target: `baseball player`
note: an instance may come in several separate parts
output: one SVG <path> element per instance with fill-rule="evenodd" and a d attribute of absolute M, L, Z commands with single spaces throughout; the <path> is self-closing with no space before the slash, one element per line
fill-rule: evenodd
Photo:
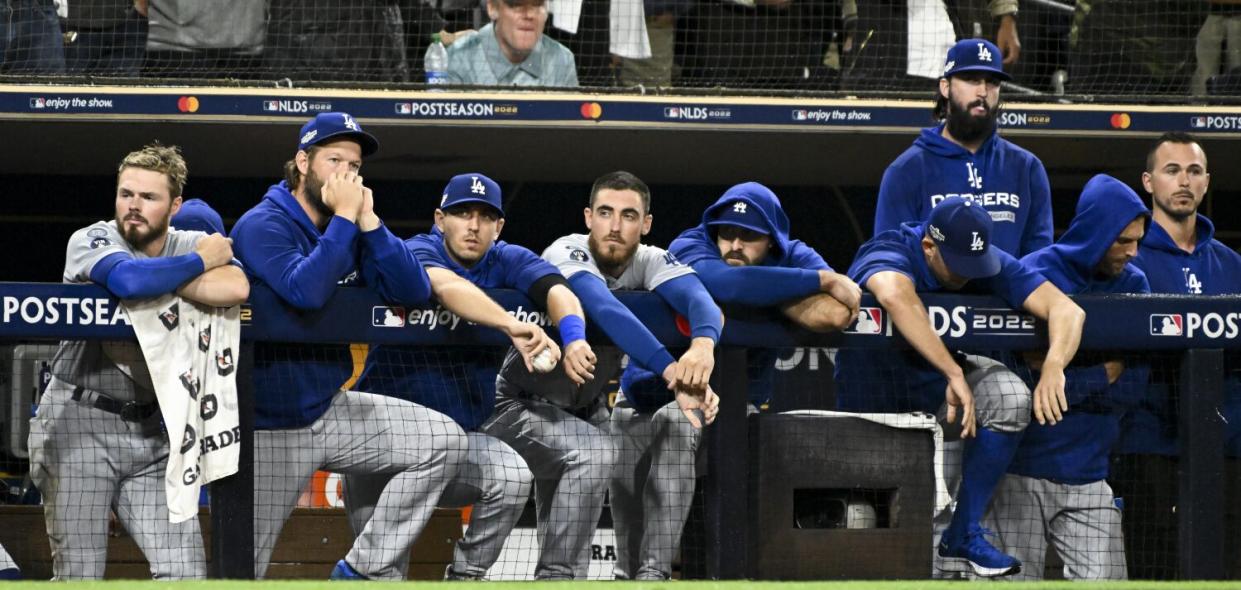
<path fill-rule="evenodd" d="M 1160 137 L 1148 153 L 1141 184 L 1151 196 L 1153 221 L 1132 263 L 1146 274 L 1153 292 L 1199 295 L 1233 295 L 1241 293 L 1241 256 L 1214 238 L 1214 224 L 1198 211 L 1210 184 L 1206 152 L 1193 136 L 1173 131 Z M 1130 576 L 1151 579 L 1178 579 L 1176 560 L 1178 535 L 1177 505 L 1178 485 L 1177 414 L 1172 386 L 1177 378 L 1174 372 L 1152 382 L 1140 404 L 1125 416 L 1111 482 L 1124 501 L 1124 524 Z M 1241 409 L 1241 385 L 1235 372 L 1227 377 L 1227 393 L 1223 410 L 1229 456 L 1241 456 Z M 1169 325 L 1169 333 L 1180 334 L 1181 328 Z"/>
<path fill-rule="evenodd" d="M 792 321 L 814 331 L 838 330 L 848 325 L 856 313 L 861 290 L 847 277 L 835 273 L 811 247 L 789 237 L 789 221 L 775 193 L 761 184 L 749 182 L 730 187 L 703 215 L 701 225 L 685 230 L 670 246 L 670 251 L 684 264 L 691 265 L 718 304 L 761 307 L 776 306 Z M 611 417 L 611 428 L 621 451 L 610 491 L 612 514 L 617 540 L 617 579 L 668 579 L 695 488 L 694 454 L 700 430 L 691 427 L 655 374 L 631 363 L 622 375 L 621 392 Z M 750 396 L 755 408 L 765 402 L 770 385 L 764 374 L 774 366 L 767 349 L 751 349 L 751 366 L 761 366 L 764 375 L 751 379 Z"/>
<path fill-rule="evenodd" d="M 991 546 L 979 522 L 1001 477 L 1006 472 L 1032 412 L 1039 423 L 1059 423 L 1065 410 L 1064 370 L 1077 352 L 1085 313 L 1044 277 L 991 243 L 993 224 L 990 214 L 970 200 L 950 196 L 939 203 L 925 222 L 905 223 L 900 230 L 883 232 L 861 246 L 848 274 L 874 295 L 913 350 L 885 354 L 842 348 L 837 357 L 838 407 L 846 411 L 938 413 L 945 402 L 944 422 L 951 425 L 959 414 L 962 438 L 969 438 L 962 457 L 961 478 L 951 522 L 942 535 L 936 551 L 942 559 L 964 563 L 978 575 L 990 578 L 1020 572 L 1021 562 Z M 1019 377 L 994 359 L 950 353 L 936 333 L 917 292 L 958 291 L 969 285 L 1000 297 L 1015 309 L 1022 309 L 1048 322 L 1049 346 L 1033 396 Z"/>
<path fill-rule="evenodd" d="M 101 579 L 105 570 L 110 508 L 114 511 L 150 563 L 152 576 L 158 579 L 204 578 L 204 554 L 198 519 L 171 524 L 164 484 L 169 445 L 144 357 L 136 342 L 62 341 L 52 363 L 52 375 L 30 427 L 31 478 L 41 492 L 53 561 L 53 579 Z M 250 289 L 242 270 L 233 265 L 231 243 L 221 235 L 170 229 L 169 220 L 180 209 L 187 168 L 177 147 L 152 144 L 126 155 L 118 167 L 114 220 L 97 222 L 74 233 L 67 246 L 64 283 L 98 283 L 119 299 L 148 298 L 174 292 L 190 300 L 213 306 L 231 306 L 245 301 Z"/>
<path fill-rule="evenodd" d="M 504 225 L 501 189 L 493 180 L 477 172 L 453 177 L 445 187 L 432 231 L 407 240 L 405 244 L 427 271 L 435 298 L 446 308 L 469 321 L 505 331 L 527 361 L 547 347 L 553 361 L 559 357 L 559 349 L 538 326 L 520 323 L 479 288 L 519 289 L 548 312 L 560 328 L 566 360 L 563 366 L 570 379 L 581 384 L 592 377 L 595 356 L 585 339 L 583 310 L 559 271 L 529 250 L 497 239 Z M 500 440 L 477 431 L 494 409 L 496 364 L 487 351 L 475 348 L 413 349 L 397 347 L 372 347 L 358 390 L 380 391 L 427 406 L 451 417 L 467 433 L 469 452 L 438 505 L 459 507 L 473 505 L 469 527 L 445 573 L 447 579 L 481 579 L 498 558 L 504 542 L 523 511 L 530 494 L 532 476 L 522 457 Z M 389 477 L 385 474 L 346 476 L 345 502 L 356 532 L 362 530 Z"/>
<path fill-rule="evenodd" d="M 1118 355 L 1097 353 L 1083 356 L 1064 372 L 1067 410 L 1056 424 L 1029 424 L 1005 475 L 997 488 L 989 518 L 1004 550 L 1025 564 L 1017 578 L 1042 580 L 1048 541 L 1063 561 L 1066 580 L 1126 580 L 1124 547 L 1120 512 L 1107 481 L 1110 450 L 1118 439 L 1121 416 L 1143 390 L 1149 373 L 1143 368 L 1128 368 Z M 1111 176 L 1097 175 L 1086 184 L 1079 199 L 1075 217 L 1057 243 L 1023 257 L 1022 263 L 1040 273 L 1064 293 L 1150 293 L 1150 287 L 1143 273 L 1130 263 L 1136 253 L 1151 215 L 1133 190 Z M 1035 374 L 1042 365 L 1041 355 L 1027 354 L 1029 367 Z"/>
<path fill-rule="evenodd" d="M 263 343 L 255 346 L 254 389 L 258 394 L 255 401 L 254 465 L 255 479 L 255 576 L 263 577 L 282 526 L 316 469 L 348 474 L 386 473 L 392 475 L 371 518 L 332 573 L 333 578 L 401 579 L 401 568 L 412 544 L 431 515 L 444 488 L 455 475 L 468 447 L 464 433 L 449 417 L 405 400 L 340 388 L 353 375 L 349 346 Z M 374 211 L 373 196 L 358 174 L 364 157 L 376 152 L 379 143 L 346 112 L 321 113 L 302 126 L 297 153 L 286 166 L 286 180 L 272 186 L 259 204 L 244 214 L 232 229 L 237 253 L 254 282 L 272 290 L 286 306 L 306 312 L 322 308 L 339 285 L 364 285 L 374 289 L 388 302 L 418 304 L 431 295 L 428 275 L 405 245 L 385 227 Z"/>
<path fill-rule="evenodd" d="M 540 548 L 536 577 L 540 579 L 581 579 L 586 576 L 589 560 L 588 547 L 599 518 L 618 449 L 605 424 L 608 416 L 604 387 L 620 374 L 622 352 L 633 362 L 660 375 L 675 394 L 682 416 L 696 429 L 713 420 L 719 403 L 707 386 L 714 364 L 713 352 L 723 322 L 720 312 L 692 270 L 663 249 L 639 243 L 651 227 L 650 192 L 644 182 L 628 172 L 614 172 L 598 177 L 591 190 L 590 206 L 583 211 L 589 234 L 572 234 L 554 241 L 542 256 L 561 271 L 589 317 L 617 346 L 598 349 L 593 379 L 579 385 L 563 373 L 532 374 L 511 350 L 497 378 L 497 409 L 482 430 L 501 439 L 521 454 L 534 474 Z M 690 321 L 692 342 L 688 350 L 677 360 L 610 291 L 620 289 L 652 289 Z"/>
<path fill-rule="evenodd" d="M 874 227 L 875 234 L 890 230 L 899 230 L 902 223 L 924 221 L 937 203 L 947 197 L 956 196 L 972 200 L 986 210 L 995 222 L 994 245 L 1005 252 L 1018 257 L 1051 244 L 1053 232 L 1049 182 L 1043 165 L 1034 155 L 1000 137 L 995 129 L 1000 107 L 1000 81 L 1012 79 L 1002 68 L 1002 53 L 994 44 L 984 39 L 966 39 L 955 44 L 948 52 L 943 75 L 939 80 L 933 116 L 942 123 L 935 127 L 924 129 L 912 145 L 886 169 L 881 182 Z"/>

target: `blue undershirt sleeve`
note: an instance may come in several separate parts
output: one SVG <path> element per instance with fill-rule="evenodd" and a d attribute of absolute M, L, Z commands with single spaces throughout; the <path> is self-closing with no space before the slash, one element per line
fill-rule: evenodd
<path fill-rule="evenodd" d="M 181 286 L 204 272 L 203 259 L 197 254 L 193 252 L 179 256 L 142 259 L 127 258 L 125 254 L 112 254 L 95 264 L 90 275 L 92 281 L 103 286 L 120 299 L 148 298 L 173 292 Z M 114 260 L 119 257 L 125 259 L 118 261 Z"/>
<path fill-rule="evenodd" d="M 578 272 L 568 279 L 571 288 L 580 300 L 587 315 L 619 348 L 643 366 L 659 374 L 675 360 L 665 347 L 660 343 L 631 311 L 617 300 L 600 278 L 586 272 Z"/>
<path fill-rule="evenodd" d="M 818 271 L 795 268 L 752 266 L 732 267 L 718 258 L 714 260 L 700 260 L 692 265 L 713 298 L 723 303 L 763 307 L 777 305 L 818 293 L 820 284 Z"/>
<path fill-rule="evenodd" d="M 691 338 L 707 337 L 718 343 L 722 327 L 722 318 L 721 311 L 696 275 L 688 274 L 666 281 L 655 288 L 656 292 L 678 312 L 687 317 L 691 327 Z"/>

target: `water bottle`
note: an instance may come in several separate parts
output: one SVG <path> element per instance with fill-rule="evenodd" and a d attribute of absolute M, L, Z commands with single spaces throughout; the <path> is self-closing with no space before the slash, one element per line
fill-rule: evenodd
<path fill-rule="evenodd" d="M 424 60 L 424 68 L 426 75 L 426 82 L 430 85 L 440 85 L 448 83 L 447 77 L 448 59 L 447 51 L 440 38 L 440 35 L 437 33 L 432 35 L 432 41 L 427 49 Z"/>

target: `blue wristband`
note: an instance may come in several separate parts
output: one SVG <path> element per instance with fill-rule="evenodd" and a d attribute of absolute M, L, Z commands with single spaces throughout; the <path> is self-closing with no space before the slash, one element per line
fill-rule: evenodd
<path fill-rule="evenodd" d="M 558 326 L 562 341 L 562 345 L 567 345 L 575 341 L 585 339 L 585 321 L 581 316 L 575 315 L 567 315 L 560 320 Z"/>

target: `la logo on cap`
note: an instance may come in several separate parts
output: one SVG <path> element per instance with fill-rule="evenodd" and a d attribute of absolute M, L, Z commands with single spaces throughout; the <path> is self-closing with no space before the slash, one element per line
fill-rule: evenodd
<path fill-rule="evenodd" d="M 981 251 L 985 249 L 985 244 L 984 240 L 980 237 L 977 231 L 973 231 L 972 234 L 972 239 L 970 249 L 973 251 Z"/>
<path fill-rule="evenodd" d="M 979 42 L 977 45 L 979 49 L 978 57 L 979 61 L 992 62 L 992 55 L 990 51 L 985 47 L 984 43 Z"/>
<path fill-rule="evenodd" d="M 732 208 L 734 212 L 744 214 L 747 210 L 747 203 L 743 201 L 738 201 L 734 203 L 733 208 Z"/>
<path fill-rule="evenodd" d="M 347 114 L 343 114 L 344 126 L 349 129 L 354 131 L 358 131 L 358 127 L 356 123 L 353 119 L 351 115 Z"/>
<path fill-rule="evenodd" d="M 471 186 L 470 189 L 472 193 L 477 194 L 486 195 L 486 189 L 485 185 L 481 182 L 477 176 L 472 176 Z"/>

